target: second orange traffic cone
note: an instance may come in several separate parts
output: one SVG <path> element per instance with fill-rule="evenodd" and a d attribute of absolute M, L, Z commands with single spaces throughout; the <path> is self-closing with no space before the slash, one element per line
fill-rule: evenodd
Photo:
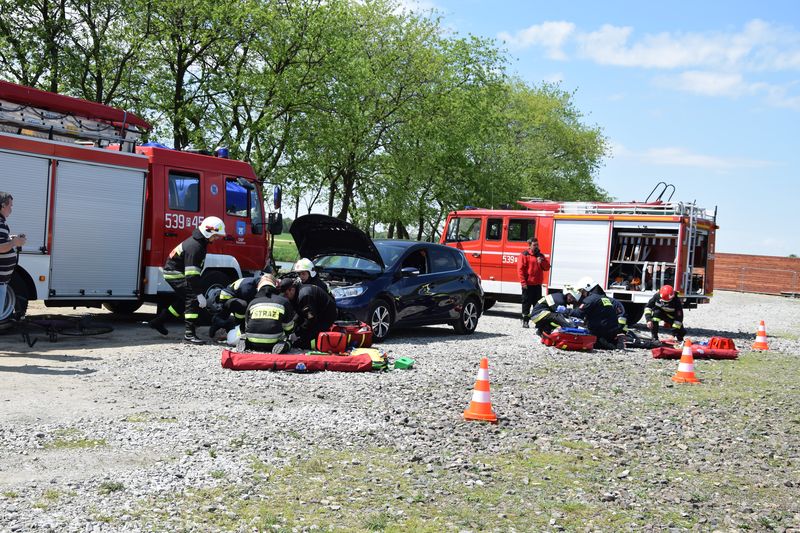
<path fill-rule="evenodd" d="M 497 417 L 492 407 L 490 395 L 490 390 L 488 364 L 488 358 L 484 356 L 481 360 L 479 369 L 470 404 L 468 408 L 463 414 L 465 420 L 472 420 L 485 421 L 497 423 Z"/>
<path fill-rule="evenodd" d="M 757 330 L 757 334 L 756 339 L 752 346 L 752 350 L 769 350 L 765 328 L 765 324 L 763 320 L 761 320 Z"/>
<path fill-rule="evenodd" d="M 694 358 L 693 358 L 691 341 L 686 338 L 684 345 L 677 372 L 671 379 L 677 383 L 700 383 L 700 380 L 695 376 L 694 369 Z"/>

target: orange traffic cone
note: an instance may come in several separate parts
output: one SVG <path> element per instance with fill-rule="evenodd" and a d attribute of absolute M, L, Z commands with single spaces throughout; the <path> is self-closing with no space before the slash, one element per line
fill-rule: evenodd
<path fill-rule="evenodd" d="M 700 383 L 700 380 L 695 376 L 694 369 L 694 360 L 692 352 L 691 341 L 686 338 L 684 345 L 677 372 L 671 379 L 677 383 Z"/>
<path fill-rule="evenodd" d="M 761 320 L 757 330 L 757 334 L 756 339 L 752 346 L 752 350 L 769 350 L 765 328 L 765 324 L 763 320 Z"/>
<path fill-rule="evenodd" d="M 463 414 L 465 420 L 476 420 L 497 423 L 497 417 L 493 410 L 491 403 L 488 364 L 488 358 L 484 356 L 481 360 L 479 369 L 470 404 L 468 408 Z"/>

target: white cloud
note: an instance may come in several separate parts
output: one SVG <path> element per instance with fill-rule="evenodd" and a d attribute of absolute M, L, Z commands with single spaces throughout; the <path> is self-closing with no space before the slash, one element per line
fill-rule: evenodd
<path fill-rule="evenodd" d="M 757 87 L 751 84 L 747 84 L 741 74 L 737 73 L 698 71 L 693 70 L 684 72 L 676 76 L 664 77 L 659 77 L 654 80 L 658 85 L 683 91 L 712 96 L 737 96 L 754 91 Z"/>
<path fill-rule="evenodd" d="M 653 147 L 640 152 L 629 149 L 623 145 L 612 141 L 611 146 L 611 151 L 614 157 L 634 159 L 646 164 L 656 166 L 671 166 L 696 168 L 719 172 L 723 173 L 738 168 L 763 168 L 773 166 L 777 163 L 771 161 L 734 157 L 724 157 L 695 153 L 688 149 L 681 147 Z"/>
<path fill-rule="evenodd" d="M 534 46 L 544 47 L 548 58 L 557 60 L 566 59 L 566 55 L 562 49 L 564 45 L 575 31 L 575 24 L 563 21 L 550 21 L 539 25 L 534 25 L 513 34 L 506 32 L 501 32 L 498 36 L 499 39 L 507 43 L 511 48 L 518 49 L 522 49 Z"/>

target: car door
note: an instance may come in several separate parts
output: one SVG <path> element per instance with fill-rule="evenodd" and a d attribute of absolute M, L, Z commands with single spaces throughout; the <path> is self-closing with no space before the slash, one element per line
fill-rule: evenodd
<path fill-rule="evenodd" d="M 401 277 L 394 282 L 395 304 L 396 315 L 394 319 L 398 322 L 412 323 L 424 320 L 429 309 L 434 306 L 433 301 L 434 292 L 431 286 L 433 278 L 430 272 L 429 261 L 429 255 L 423 247 L 415 247 L 407 251 L 401 259 L 396 275 Z M 420 272 L 416 275 L 405 275 L 401 273 L 403 268 L 413 268 Z"/>
<path fill-rule="evenodd" d="M 444 247 L 433 246 L 428 249 L 431 268 L 430 282 L 427 284 L 432 296 L 432 307 L 427 314 L 431 321 L 444 321 L 452 318 L 455 308 L 462 302 L 466 281 L 466 277 L 460 269 L 461 260 L 460 253 L 456 250 Z"/>

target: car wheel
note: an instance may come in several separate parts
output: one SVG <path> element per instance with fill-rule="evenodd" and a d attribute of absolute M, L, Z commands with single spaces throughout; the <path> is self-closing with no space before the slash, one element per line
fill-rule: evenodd
<path fill-rule="evenodd" d="M 477 302 L 474 298 L 468 298 L 462 307 L 458 320 L 455 322 L 454 327 L 457 333 L 462 334 L 470 334 L 474 332 L 477 326 L 479 317 L 479 306 Z"/>
<path fill-rule="evenodd" d="M 379 299 L 371 303 L 367 316 L 367 320 L 373 331 L 373 340 L 376 342 L 382 342 L 388 335 L 392 325 L 393 319 L 391 307 L 385 300 Z"/>

